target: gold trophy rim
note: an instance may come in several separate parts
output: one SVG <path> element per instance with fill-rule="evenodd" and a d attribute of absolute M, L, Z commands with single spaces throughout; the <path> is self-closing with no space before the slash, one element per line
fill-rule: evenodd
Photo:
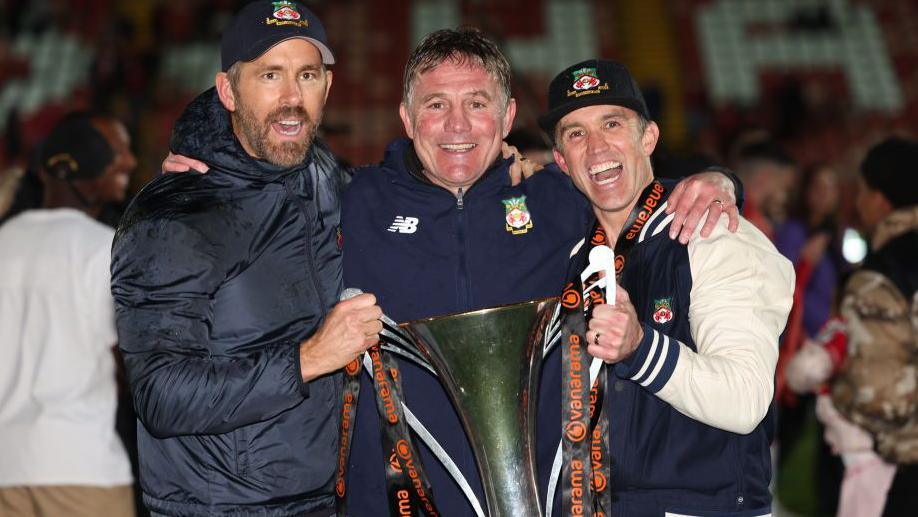
<path fill-rule="evenodd" d="M 440 315 L 414 319 L 399 323 L 399 327 L 406 328 L 410 325 L 445 319 L 461 317 L 469 317 L 486 315 L 494 312 L 498 312 L 504 309 L 522 306 L 539 304 L 558 300 L 559 296 L 550 296 L 548 297 L 526 300 L 497 305 L 471 311 L 459 311 Z"/>

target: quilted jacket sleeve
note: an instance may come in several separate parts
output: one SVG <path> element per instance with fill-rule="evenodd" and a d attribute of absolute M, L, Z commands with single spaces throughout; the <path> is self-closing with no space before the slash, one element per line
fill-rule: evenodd
<path fill-rule="evenodd" d="M 214 245 L 187 223 L 173 220 L 141 220 L 121 230 L 115 240 L 112 253 L 112 293 L 115 299 L 119 341 L 132 391 L 135 408 L 140 419 L 152 434 L 160 438 L 179 435 L 225 433 L 239 427 L 268 419 L 300 403 L 308 385 L 301 381 L 297 343 L 282 343 L 262 347 L 241 356 L 215 355 L 209 345 L 209 333 L 213 318 L 211 298 L 226 275 L 227 251 Z"/>

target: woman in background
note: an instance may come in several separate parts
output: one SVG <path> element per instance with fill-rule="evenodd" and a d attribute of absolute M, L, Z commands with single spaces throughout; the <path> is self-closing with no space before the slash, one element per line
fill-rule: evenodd
<path fill-rule="evenodd" d="M 834 169 L 824 164 L 819 164 L 805 170 L 800 179 L 797 202 L 790 209 L 789 217 L 775 229 L 774 239 L 776 248 L 794 263 L 796 276 L 794 304 L 782 342 L 777 377 L 777 398 L 779 405 L 778 441 L 779 445 L 779 466 L 783 466 L 814 412 L 816 398 L 811 394 L 796 395 L 785 387 L 785 367 L 795 356 L 806 341 L 815 339 L 831 316 L 837 289 L 846 264 L 841 253 L 842 229 L 838 219 L 840 192 L 838 175 Z M 811 482 L 818 496 L 820 514 L 834 514 L 843 470 L 842 463 L 820 439 L 820 445 L 814 458 L 815 475 Z M 817 424 L 818 432 L 822 436 L 822 426 Z"/>

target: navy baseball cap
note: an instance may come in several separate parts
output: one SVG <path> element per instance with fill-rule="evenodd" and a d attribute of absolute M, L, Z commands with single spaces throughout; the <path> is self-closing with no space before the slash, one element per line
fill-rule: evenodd
<path fill-rule="evenodd" d="M 221 53 L 222 71 L 226 72 L 235 63 L 239 61 L 249 62 L 256 59 L 277 44 L 289 39 L 300 38 L 307 40 L 319 50 L 324 64 L 330 65 L 336 62 L 328 45 L 323 25 L 315 15 L 300 3 L 287 0 L 274 1 L 260 0 L 248 4 L 235 16 L 223 34 L 221 44 Z"/>
<path fill-rule="evenodd" d="M 553 139 L 555 127 L 564 116 L 573 111 L 584 107 L 596 105 L 616 105 L 632 109 L 649 120 L 649 112 L 638 84 L 626 67 L 618 62 L 594 59 L 581 62 L 569 67 L 557 75 L 550 84 L 548 95 L 548 111 L 538 119 L 540 127 Z"/>

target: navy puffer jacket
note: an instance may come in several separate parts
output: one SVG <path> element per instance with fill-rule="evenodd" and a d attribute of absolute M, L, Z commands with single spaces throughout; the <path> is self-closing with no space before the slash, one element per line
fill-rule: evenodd
<path fill-rule="evenodd" d="M 172 151 L 207 162 L 209 174 L 175 174 L 157 177 L 136 196 L 122 221 L 113 246 L 112 291 L 116 301 L 119 339 L 139 420 L 138 439 L 144 502 L 156 512 L 168 515 L 297 515 L 332 506 L 340 380 L 338 373 L 302 383 L 297 345 L 311 336 L 336 301 L 341 288 L 341 251 L 338 245 L 340 202 L 343 176 L 331 153 L 317 142 L 302 165 L 286 170 L 248 156 L 233 135 L 229 116 L 212 88 L 190 104 L 174 129 Z"/>

